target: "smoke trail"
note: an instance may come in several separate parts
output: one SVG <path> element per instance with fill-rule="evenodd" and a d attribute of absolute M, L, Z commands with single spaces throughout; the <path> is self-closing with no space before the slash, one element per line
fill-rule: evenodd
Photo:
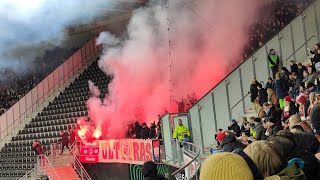
<path fill-rule="evenodd" d="M 108 8 L 116 6 L 119 2 L 110 0 L 68 0 L 64 1 L 58 0 L 34 0 L 30 1 L 22 0 L 0 0 L 0 67 L 13 67 L 20 64 L 20 68 L 24 67 L 38 56 L 48 47 L 59 45 L 65 37 L 64 29 L 69 26 L 88 22 L 101 15 Z"/>
<path fill-rule="evenodd" d="M 171 0 L 169 6 L 169 20 L 171 24 L 170 30 L 172 47 L 171 53 L 173 60 L 172 65 L 172 74 L 170 79 L 169 73 L 168 54 L 168 31 L 166 9 L 165 5 L 158 1 L 151 1 L 148 6 L 135 11 L 127 28 L 128 35 L 122 39 L 117 39 L 109 33 L 102 33 L 96 42 L 105 46 L 104 53 L 99 62 L 100 67 L 108 74 L 112 74 L 114 78 L 109 87 L 109 93 L 104 102 L 104 106 L 93 106 L 89 109 L 102 108 L 109 120 L 103 121 L 96 120 L 100 114 L 90 113 L 95 123 L 102 124 L 109 122 L 112 128 L 121 129 L 122 124 L 127 121 L 153 122 L 162 111 L 169 108 L 169 78 L 173 83 L 174 96 L 176 100 L 184 98 L 194 93 L 197 98 L 202 96 L 226 75 L 227 67 L 240 61 L 243 48 L 247 41 L 248 28 L 256 18 L 256 11 L 264 2 L 252 0 L 242 1 L 234 0 L 222 1 L 218 0 L 176 1 Z"/>

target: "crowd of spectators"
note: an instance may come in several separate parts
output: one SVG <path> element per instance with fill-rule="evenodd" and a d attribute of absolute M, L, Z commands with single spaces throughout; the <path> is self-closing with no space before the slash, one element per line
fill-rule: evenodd
<path fill-rule="evenodd" d="M 0 74 L 1 78 L 0 83 L 0 115 L 1 115 L 12 106 L 21 98 L 27 93 L 31 90 L 42 80 L 46 77 L 76 51 L 78 49 L 66 49 L 58 47 L 54 48 L 46 51 L 42 57 L 37 57 L 33 63 L 33 65 L 31 65 L 32 69 L 22 72 L 18 72 L 9 68 L 4 68 L 0 69 Z"/>
<path fill-rule="evenodd" d="M 274 77 L 269 77 L 265 86 L 254 78 L 250 87 L 251 97 L 251 102 L 253 103 L 255 116 L 249 118 L 243 117 L 239 121 L 232 119 L 227 130 L 220 129 L 215 136 L 218 145 L 210 149 L 212 156 L 207 159 L 203 165 L 200 176 L 204 179 L 217 179 L 221 175 L 233 175 L 237 174 L 238 177 L 246 176 L 246 179 L 266 179 L 271 177 L 281 179 L 320 179 L 320 94 L 320 70 L 318 64 L 320 61 L 320 44 L 317 44 L 314 50 L 309 53 L 315 54 L 310 63 L 305 66 L 300 63 L 297 64 L 292 60 L 289 68 L 283 67 L 279 70 L 279 57 L 276 55 L 275 50 L 271 49 L 268 59 L 270 68 Z M 222 168 L 218 164 L 226 163 L 230 161 L 231 164 Z M 238 171 L 231 171 L 231 169 L 238 169 Z M 223 162 L 217 161 L 224 158 Z M 222 174 L 216 173 L 221 170 Z M 239 162 L 237 164 L 231 162 Z"/>
<path fill-rule="evenodd" d="M 134 124 L 130 122 L 128 124 L 126 134 L 126 138 L 135 139 L 162 139 L 161 129 L 161 125 L 160 120 L 158 123 L 152 122 L 149 127 L 145 122 L 144 122 L 140 124 L 137 120 Z"/>
<path fill-rule="evenodd" d="M 267 41 L 277 34 L 288 24 L 305 9 L 312 3 L 316 0 L 273 0 L 261 7 L 261 13 L 255 23 L 250 27 L 249 36 L 249 42 L 244 52 L 246 58 L 247 57 L 254 52 L 257 48 L 261 47 L 267 43 Z"/>

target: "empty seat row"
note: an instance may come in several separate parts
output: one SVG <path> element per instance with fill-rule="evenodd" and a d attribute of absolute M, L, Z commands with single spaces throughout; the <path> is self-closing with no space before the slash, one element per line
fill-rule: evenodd
<path fill-rule="evenodd" d="M 23 146 L 11 147 L 5 147 L 1 149 L 1 152 L 14 152 L 27 151 L 31 151 L 33 150 L 31 145 L 27 146 Z M 49 150 L 50 149 L 50 145 L 48 141 L 48 144 L 41 145 L 43 146 L 41 147 L 45 150 Z"/>
<path fill-rule="evenodd" d="M 19 141 L 16 141 L 8 143 L 5 143 L 5 147 L 11 147 L 26 146 L 31 146 L 33 144 L 34 140 L 23 140 Z M 59 137 L 57 138 L 53 138 L 40 140 L 40 141 L 42 145 L 49 145 L 53 143 L 58 141 Z"/>
<path fill-rule="evenodd" d="M 0 176 L 2 180 L 18 180 L 23 176 L 30 170 L 33 168 L 29 168 L 31 169 L 21 170 L 5 170 L 0 172 Z"/>
<path fill-rule="evenodd" d="M 54 132 L 39 133 L 33 134 L 22 134 L 15 137 L 12 137 L 12 141 L 26 140 L 35 139 L 52 138 L 61 136 L 59 135 L 59 131 L 60 131 L 65 130 L 69 129 L 68 128 L 68 126 L 60 126 L 58 131 Z"/>
<path fill-rule="evenodd" d="M 54 115 L 59 114 L 63 114 L 73 112 L 83 111 L 87 110 L 86 107 L 87 106 L 80 106 L 78 107 L 72 107 L 61 109 L 52 110 L 44 111 L 42 112 L 40 117 L 38 119 L 42 116 Z"/>
<path fill-rule="evenodd" d="M 0 164 L 11 163 L 17 163 L 15 164 L 22 163 L 31 163 L 36 162 L 36 157 L 26 157 L 18 158 L 20 157 L 17 157 L 13 158 L 1 158 L 0 160 Z"/>
<path fill-rule="evenodd" d="M 1 158 L 14 157 L 23 157 L 30 156 L 28 157 L 35 156 L 35 152 L 33 151 L 24 151 L 20 152 L 6 152 L 0 153 Z"/>
<path fill-rule="evenodd" d="M 20 129 L 19 134 L 33 133 L 42 132 L 55 131 L 53 127 L 45 127 L 48 126 L 56 126 L 60 125 L 71 124 L 76 123 L 77 119 L 78 118 L 68 118 L 64 119 L 61 119 L 45 121 L 31 122 L 30 124 L 26 124 L 25 127 L 28 128 L 34 128 L 32 129 L 27 129 L 21 130 Z"/>
<path fill-rule="evenodd" d="M 23 164 L 17 163 L 19 164 L 0 164 L 0 170 L 31 170 L 33 167 L 34 169 L 35 163 Z"/>
<path fill-rule="evenodd" d="M 89 97 L 75 97 L 77 98 L 72 98 L 57 100 L 53 101 L 54 106 L 55 105 L 60 104 L 72 103 L 70 102 L 84 101 L 88 100 Z"/>
<path fill-rule="evenodd" d="M 44 108 L 44 111 L 51 110 L 53 110 L 65 108 L 76 107 L 84 106 L 87 104 L 84 102 L 72 102 L 74 103 L 70 103 L 62 104 L 54 105 L 50 103 L 49 102 L 49 106 Z M 41 114 L 40 112 L 39 116 Z"/>

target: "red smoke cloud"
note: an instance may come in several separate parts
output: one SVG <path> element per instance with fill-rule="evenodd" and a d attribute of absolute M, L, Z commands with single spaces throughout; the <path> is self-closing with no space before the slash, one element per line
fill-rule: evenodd
<path fill-rule="evenodd" d="M 222 1 L 218 0 L 183 1 L 170 1 L 168 12 L 170 24 L 170 32 L 172 48 L 168 47 L 168 31 L 166 6 L 158 1 L 153 1 L 147 6 L 134 11 L 130 22 L 127 28 L 127 33 L 125 37 L 118 38 L 106 32 L 101 33 L 96 44 L 101 44 L 105 47 L 99 63 L 100 67 L 108 74 L 112 74 L 114 78 L 109 85 L 109 95 L 102 101 L 94 97 L 88 100 L 89 115 L 91 120 L 105 132 L 107 128 L 109 134 L 125 134 L 124 126 L 129 122 L 137 121 L 150 123 L 157 120 L 158 114 L 170 109 L 170 79 L 172 82 L 174 99 L 178 100 L 194 93 L 197 98 L 201 97 L 224 77 L 227 73 L 226 69 L 231 65 L 240 61 L 243 48 L 248 38 L 247 33 L 249 27 L 256 17 L 256 11 L 262 2 L 254 0 L 239 1 L 235 0 Z M 170 65 L 168 58 L 168 50 L 171 54 L 172 62 Z M 176 106 L 172 109 L 176 110 Z"/>

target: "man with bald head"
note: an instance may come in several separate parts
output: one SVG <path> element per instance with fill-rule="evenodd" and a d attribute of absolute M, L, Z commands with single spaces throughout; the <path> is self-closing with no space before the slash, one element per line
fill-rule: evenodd
<path fill-rule="evenodd" d="M 301 117 L 300 116 L 295 114 L 295 115 L 290 116 L 288 125 L 290 129 L 294 126 L 297 125 L 299 125 L 301 122 Z"/>

